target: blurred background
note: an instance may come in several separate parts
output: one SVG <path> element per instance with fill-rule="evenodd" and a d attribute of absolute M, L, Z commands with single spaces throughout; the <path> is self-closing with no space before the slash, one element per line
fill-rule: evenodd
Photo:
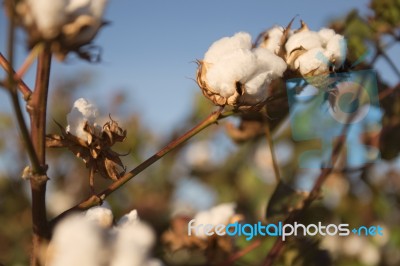
<path fill-rule="evenodd" d="M 117 151 L 130 154 L 122 158 L 129 171 L 164 145 L 187 130 L 215 109 L 201 94 L 195 82 L 196 59 L 201 59 L 211 44 L 218 39 L 242 31 L 250 32 L 254 38 L 262 31 L 275 25 L 286 26 L 293 17 L 297 28 L 300 19 L 305 21 L 312 30 L 318 30 L 322 27 L 331 27 L 348 38 L 349 58 L 354 59 L 367 54 L 359 69 L 375 69 L 378 74 L 378 87 L 382 119 L 382 131 L 376 136 L 366 136 L 368 141 L 379 139 L 378 145 L 382 159 L 374 163 L 350 168 L 344 163 L 330 175 L 324 187 L 324 198 L 316 202 L 304 215 L 304 222 L 347 223 L 351 225 L 379 225 L 385 228 L 385 237 L 364 237 L 295 239 L 289 243 L 277 265 L 400 265 L 400 259 L 400 178 L 399 140 L 400 126 L 399 64 L 400 44 L 400 4 L 398 0 L 372 1 L 278 1 L 271 3 L 264 1 L 241 2 L 235 1 L 148 1 L 141 3 L 123 0 L 110 2 L 105 17 L 112 24 L 102 29 L 95 42 L 101 49 L 101 63 L 91 64 L 70 55 L 64 63 L 54 60 L 48 108 L 48 133 L 60 133 L 54 121 L 66 126 L 66 116 L 77 98 L 84 97 L 98 106 L 103 117 L 107 118 L 110 113 L 128 133 L 128 138 Z M 285 216 L 288 212 L 280 203 L 294 205 L 297 189 L 307 190 L 299 180 L 313 180 L 320 170 L 297 171 L 295 162 L 300 153 L 288 134 L 281 134 L 275 143 L 275 147 L 283 178 L 292 192 L 283 196 L 277 192 L 270 153 L 264 137 L 257 137 L 237 145 L 227 134 L 225 125 L 229 122 L 237 126 L 238 118 L 232 118 L 206 130 L 155 164 L 108 198 L 106 203 L 117 218 L 133 209 L 137 209 L 141 218 L 152 225 L 159 238 L 153 254 L 169 265 L 206 265 L 206 258 L 192 250 L 179 253 L 171 252 L 161 240 L 161 236 L 171 225 L 171 221 L 179 216 L 189 216 L 223 202 L 236 202 L 238 213 L 243 214 L 247 222 L 265 221 L 267 205 L 277 204 L 272 219 Z M 21 174 L 28 161 L 19 138 L 8 95 L 0 89 L 0 225 L 0 262 L 6 265 L 24 265 L 28 264 L 31 233 L 29 189 Z M 49 177 L 47 205 L 50 219 L 89 195 L 88 172 L 81 161 L 65 150 L 48 150 Z M 236 265 L 259 265 L 274 242 L 275 238 L 265 238 L 260 246 L 239 260 Z M 20 31 L 17 35 L 15 66 L 19 66 L 27 55 L 24 32 Z M 0 51 L 5 54 L 7 21 L 3 11 L 0 15 Z M 234 244 L 234 252 L 250 244 L 239 237 Z M 95 181 L 97 191 L 110 183 L 99 176 Z M 33 66 L 25 78 L 26 84 L 33 84 L 35 71 Z M 4 71 L 0 71 L 0 78 L 6 77 Z"/>

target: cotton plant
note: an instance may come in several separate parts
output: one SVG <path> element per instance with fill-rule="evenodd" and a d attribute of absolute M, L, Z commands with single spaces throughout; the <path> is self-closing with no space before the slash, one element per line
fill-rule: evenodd
<path fill-rule="evenodd" d="M 75 265 L 91 265 L 95 266 L 102 265 L 125 266 L 123 265 L 136 266 L 159 266 L 163 265 L 159 260 L 151 257 L 151 250 L 155 243 L 155 232 L 149 225 L 140 220 L 136 210 L 133 210 L 129 213 L 123 216 L 114 227 L 113 220 L 114 218 L 111 210 L 103 207 L 96 207 L 90 209 L 84 213 L 68 217 L 58 224 L 56 228 L 45 257 L 45 264 L 52 266 Z"/>
<path fill-rule="evenodd" d="M 116 181 L 125 173 L 125 168 L 120 158 L 121 155 L 111 149 L 114 144 L 125 140 L 127 132 L 120 127 L 117 122 L 110 118 L 101 128 L 96 122 L 98 114 L 98 109 L 94 104 L 83 98 L 76 100 L 71 111 L 67 116 L 68 125 L 65 129 L 58 123 L 62 135 L 54 134 L 47 135 L 46 142 L 47 147 L 66 147 L 85 163 L 86 167 L 90 170 L 89 178 L 92 191 L 94 192 L 94 174 L 97 173 L 106 178 Z"/>
<path fill-rule="evenodd" d="M 17 3 L 15 10 L 17 17 L 17 22 L 27 30 L 29 48 L 40 42 L 45 42 L 50 44 L 53 52 L 62 60 L 69 52 L 74 51 L 84 55 L 79 49 L 84 45 L 89 44 L 96 36 L 98 32 L 106 23 L 103 17 L 107 4 L 108 0 L 22 0 Z M 11 0 L 8 0 L 8 5 L 11 9 L 12 5 Z"/>

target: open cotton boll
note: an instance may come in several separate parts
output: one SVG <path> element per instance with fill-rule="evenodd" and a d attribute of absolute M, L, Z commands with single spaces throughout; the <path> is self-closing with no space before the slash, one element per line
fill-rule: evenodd
<path fill-rule="evenodd" d="M 229 220 L 235 213 L 235 209 L 236 205 L 235 203 L 224 203 L 216 206 L 208 210 L 199 212 L 195 215 L 194 220 L 195 220 L 195 224 L 211 224 L 215 226 L 215 225 L 220 224 L 226 224 Z"/>
<path fill-rule="evenodd" d="M 211 225 L 215 226 L 219 224 L 224 224 L 226 225 L 235 213 L 234 208 L 235 210 L 236 204 L 234 203 L 224 203 L 214 207 L 209 210 L 203 211 L 198 212 L 195 216 L 194 219 L 194 227 L 201 225 L 211 224 Z M 200 230 L 196 232 L 196 236 L 200 237 L 201 238 L 205 238 L 208 236 L 201 230 Z"/>
<path fill-rule="evenodd" d="M 313 75 L 316 75 L 325 73 L 330 70 L 329 69 L 328 61 L 329 55 L 328 57 L 324 49 L 320 47 L 317 47 L 306 52 L 297 58 L 295 62 L 295 67 L 299 69 L 300 73 L 303 75 L 307 75 L 311 73 L 311 71 Z"/>
<path fill-rule="evenodd" d="M 208 85 L 216 92 L 227 98 L 235 94 L 237 90 L 236 82 L 241 82 L 246 89 L 245 93 L 252 95 L 259 95 L 260 91 L 264 87 L 265 83 L 270 82 L 271 80 L 281 76 L 286 69 L 286 64 L 282 59 L 266 49 L 258 48 L 253 51 L 247 50 L 239 50 L 235 51 L 231 54 L 220 59 L 220 61 L 212 65 L 207 72 L 206 77 Z M 264 96 L 262 100 L 266 98 L 267 95 Z"/>
<path fill-rule="evenodd" d="M 260 71 L 264 72 L 264 71 L 268 72 L 268 77 L 270 78 L 269 82 L 270 81 L 279 77 L 282 77 L 287 67 L 287 66 L 284 60 L 273 53 L 265 49 L 261 48 L 254 49 L 254 53 L 257 58 L 257 67 Z"/>
<path fill-rule="evenodd" d="M 122 228 L 131 224 L 132 224 L 136 223 L 140 221 L 139 218 L 137 211 L 138 210 L 133 210 L 121 217 L 117 224 L 118 224 L 118 228 Z"/>
<path fill-rule="evenodd" d="M 101 20 L 103 16 L 108 0 L 91 0 L 90 3 L 90 11 L 91 15 L 99 20 Z"/>
<path fill-rule="evenodd" d="M 228 223 L 229 219 L 235 214 L 236 203 L 224 203 L 213 207 L 210 211 L 210 212 L 212 216 L 212 222 L 214 225 L 219 224 L 224 224 Z"/>
<path fill-rule="evenodd" d="M 285 71 L 287 67 L 285 61 L 268 50 L 263 48 L 258 48 L 254 50 L 254 54 L 256 57 L 257 66 L 256 64 L 256 71 L 251 78 L 245 84 L 246 93 L 250 96 L 254 96 L 254 99 L 257 103 L 266 99 L 268 95 L 267 90 L 268 89 L 266 85 L 276 78 L 281 77 Z M 252 99 L 247 99 L 250 101 Z"/>
<path fill-rule="evenodd" d="M 32 14 L 37 27 L 41 34 L 45 39 L 51 39 L 56 37 L 60 33 L 60 29 L 62 25 L 66 23 L 67 19 L 66 8 L 68 1 L 66 0 L 29 0 L 28 3 L 31 9 Z"/>
<path fill-rule="evenodd" d="M 209 63 L 214 63 L 219 61 L 222 57 L 235 51 L 240 49 L 247 50 L 251 49 L 252 46 L 250 34 L 243 32 L 240 32 L 231 37 L 225 37 L 213 43 L 210 47 L 206 53 L 203 60 Z"/>
<path fill-rule="evenodd" d="M 146 265 L 150 251 L 155 242 L 155 234 L 152 228 L 143 222 L 138 221 L 134 223 L 130 223 L 121 228 L 117 228 L 117 232 L 116 241 L 114 247 L 114 255 L 111 261 L 110 266 L 141 266 Z"/>
<path fill-rule="evenodd" d="M 338 34 L 335 34 L 327 43 L 326 48 L 327 52 L 331 54 L 331 58 L 329 59 L 333 60 L 336 66 L 340 66 L 344 61 L 346 57 L 347 49 L 346 42 L 343 36 Z"/>
<path fill-rule="evenodd" d="M 87 140 L 88 133 L 84 131 L 84 126 L 86 122 L 91 125 L 95 125 L 95 120 L 98 115 L 98 111 L 97 107 L 83 98 L 79 98 L 79 99 L 75 101 L 73 107 L 71 111 L 67 116 L 67 120 L 68 124 L 66 131 L 84 140 Z"/>
<path fill-rule="evenodd" d="M 53 237 L 48 252 L 52 253 L 48 255 L 51 259 L 48 265 L 53 266 L 66 266 L 75 265 L 96 266 L 104 264 L 105 256 L 103 245 L 102 233 L 99 227 L 81 215 L 77 215 L 69 217 L 59 223 L 55 229 Z"/>
<path fill-rule="evenodd" d="M 325 47 L 329 40 L 336 35 L 335 31 L 331 29 L 327 28 L 322 28 L 319 32 L 318 30 L 318 34 L 320 37 L 322 42 L 322 46 L 324 46 Z"/>
<path fill-rule="evenodd" d="M 94 222 L 97 223 L 100 227 L 104 228 L 108 228 L 112 226 L 113 220 L 113 215 L 111 210 L 107 208 L 101 207 L 97 206 L 99 207 L 93 207 L 86 211 L 85 217 L 89 220 Z"/>
<path fill-rule="evenodd" d="M 78 15 L 83 13 L 87 13 L 91 2 L 93 2 L 90 0 L 69 0 L 66 9 L 67 13 L 71 15 L 73 14 Z M 78 12 L 79 10 L 79 14 Z"/>
<path fill-rule="evenodd" d="M 318 47 L 321 47 L 322 45 L 321 39 L 317 32 L 309 31 L 302 31 L 292 35 L 288 40 L 285 45 L 286 50 L 288 55 L 294 50 L 299 48 L 301 47 L 307 50 Z"/>
<path fill-rule="evenodd" d="M 267 38 L 266 41 L 261 44 L 260 47 L 264 48 L 276 54 L 278 53 L 280 49 L 281 39 L 283 35 L 284 28 L 281 26 L 274 26 L 274 27 L 267 31 L 266 34 Z"/>
<path fill-rule="evenodd" d="M 199 67 L 197 73 L 197 82 L 202 90 L 204 95 L 216 104 L 221 106 L 228 105 L 239 107 L 244 110 L 261 108 L 261 103 L 268 97 L 266 85 L 276 78 L 282 76 L 286 68 L 286 63 L 279 57 L 272 52 L 264 48 L 259 48 L 253 49 L 251 43 L 251 36 L 247 33 L 239 33 L 230 38 L 224 38 L 214 43 L 210 48 L 206 54 L 204 60 L 200 61 Z"/>
<path fill-rule="evenodd" d="M 246 82 L 250 75 L 254 73 L 257 66 L 256 58 L 254 54 L 249 50 L 237 50 L 232 53 L 222 58 L 217 62 L 212 65 L 207 72 L 206 77 L 207 82 L 210 87 L 214 92 L 218 93 L 224 97 L 228 98 L 236 93 L 236 82 L 239 81 L 243 83 Z"/>

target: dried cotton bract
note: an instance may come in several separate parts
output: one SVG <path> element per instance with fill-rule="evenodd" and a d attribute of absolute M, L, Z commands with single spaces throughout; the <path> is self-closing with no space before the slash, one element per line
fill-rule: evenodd
<path fill-rule="evenodd" d="M 25 0 L 17 2 L 16 11 L 18 21 L 28 32 L 28 40 L 30 48 L 39 42 L 44 41 L 51 44 L 52 49 L 60 59 L 64 58 L 68 52 L 72 51 L 79 52 L 80 47 L 91 42 L 94 38 L 101 27 L 107 23 L 103 19 L 103 14 L 108 0 Z"/>
<path fill-rule="evenodd" d="M 76 101 L 73 108 L 67 117 L 69 125 L 65 129 L 59 124 L 62 135 L 52 134 L 46 135 L 46 147 L 66 147 L 85 162 L 87 168 L 91 169 L 90 182 L 93 186 L 93 174 L 97 172 L 104 177 L 109 178 L 115 181 L 124 174 L 125 170 L 119 154 L 112 150 L 111 148 L 115 143 L 124 141 L 126 137 L 127 132 L 120 127 L 117 122 L 111 119 L 101 127 L 95 123 L 98 111 L 96 107 L 85 99 L 81 98 Z"/>
<path fill-rule="evenodd" d="M 204 59 L 199 62 L 199 66 L 197 74 L 197 81 L 205 96 L 216 104 L 221 106 L 228 105 L 236 107 L 252 107 L 261 103 L 267 99 L 268 95 L 268 86 L 273 80 L 282 76 L 286 69 L 286 64 L 283 59 L 266 49 L 262 48 L 252 48 L 251 37 L 248 33 L 240 32 L 231 37 L 225 37 L 215 42 L 206 53 Z"/>

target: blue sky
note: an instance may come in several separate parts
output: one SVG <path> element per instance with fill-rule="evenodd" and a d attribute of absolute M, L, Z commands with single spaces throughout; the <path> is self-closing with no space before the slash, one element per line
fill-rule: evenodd
<path fill-rule="evenodd" d="M 201 59 L 211 43 L 222 37 L 232 35 L 239 31 L 248 31 L 255 38 L 259 32 L 276 24 L 285 25 L 295 16 L 307 22 L 311 28 L 317 30 L 333 18 L 346 14 L 352 8 L 360 9 L 362 13 L 367 13 L 367 1 L 347 1 L 343 0 L 331 1 L 291 1 L 287 0 L 273 1 L 234 1 L 230 0 L 182 1 L 145 1 L 111 0 L 105 16 L 112 24 L 102 30 L 95 43 L 103 47 L 103 62 L 95 65 L 82 62 L 74 58 L 64 63 L 55 62 L 51 80 L 55 81 L 66 75 L 78 75 L 85 70 L 93 72 L 96 78 L 89 90 L 84 90 L 81 95 L 97 103 L 105 104 L 116 89 L 124 88 L 128 93 L 128 103 L 124 110 L 140 112 L 147 125 L 159 132 L 170 132 L 190 109 L 195 93 L 199 90 L 194 81 L 196 68 L 194 60 Z M 3 12 L 0 16 L 0 51 L 5 52 L 5 17 Z M 23 37 L 19 38 L 17 61 L 21 62 L 26 54 Z M 3 91 L 0 91 L 1 102 L 8 102 L 2 106 L 9 110 L 8 99 Z M 32 84 L 34 71 L 30 71 L 25 80 Z M 108 113 L 106 107 L 103 112 Z"/>

